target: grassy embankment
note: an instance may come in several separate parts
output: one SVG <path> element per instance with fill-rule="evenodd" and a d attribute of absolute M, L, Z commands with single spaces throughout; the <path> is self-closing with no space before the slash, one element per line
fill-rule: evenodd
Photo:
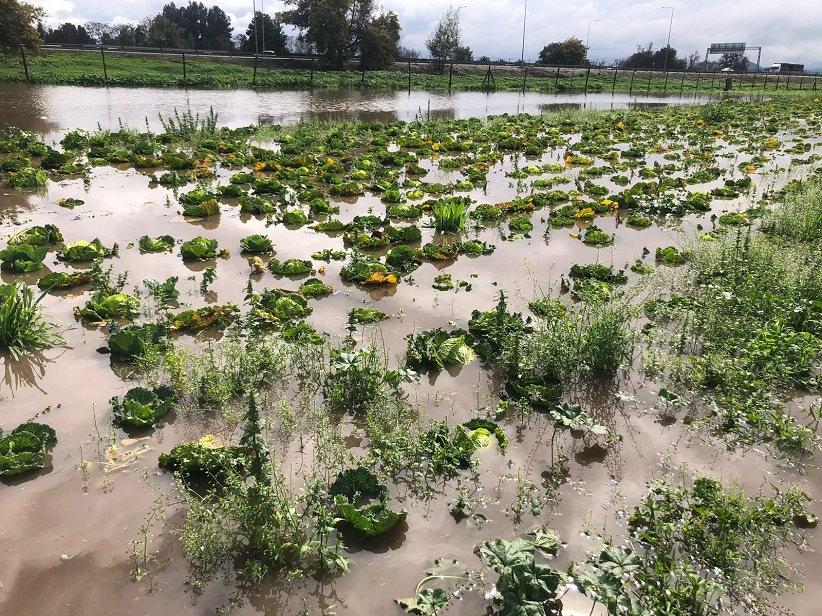
<path fill-rule="evenodd" d="M 222 88 L 254 88 L 253 58 L 187 56 L 184 75 L 182 55 L 130 54 L 106 51 L 106 78 L 100 51 L 84 51 L 51 51 L 28 57 L 29 82 L 44 84 Z M 633 94 L 688 94 L 725 91 L 725 74 L 670 73 L 667 79 L 650 73 L 593 69 L 589 73 L 584 69 L 541 67 L 529 67 L 527 76 L 519 67 L 492 65 L 493 88 L 504 91 L 526 90 L 553 93 L 590 92 L 629 92 Z M 255 86 L 266 88 L 351 88 L 396 90 L 409 88 L 407 65 L 398 62 L 395 70 L 362 73 L 357 71 L 328 71 L 310 71 L 310 63 L 306 60 L 303 68 L 285 68 L 286 64 L 295 65 L 287 60 L 266 58 L 259 61 Z M 433 74 L 431 64 L 411 64 L 411 89 L 424 90 L 454 89 L 463 91 L 482 90 L 488 85 L 484 81 L 488 67 L 484 65 L 455 65 L 450 79 L 447 68 L 444 75 Z M 745 94 L 782 93 L 812 91 L 818 86 L 816 77 L 760 75 L 732 76 L 732 92 Z M 0 82 L 26 82 L 22 58 L 18 56 L 0 57 Z"/>

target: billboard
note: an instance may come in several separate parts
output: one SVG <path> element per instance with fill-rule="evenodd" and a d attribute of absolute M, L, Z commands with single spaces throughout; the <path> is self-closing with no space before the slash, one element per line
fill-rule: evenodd
<path fill-rule="evenodd" d="M 746 43 L 742 42 L 743 43 L 712 43 L 709 49 L 709 54 L 743 53 L 746 51 Z"/>

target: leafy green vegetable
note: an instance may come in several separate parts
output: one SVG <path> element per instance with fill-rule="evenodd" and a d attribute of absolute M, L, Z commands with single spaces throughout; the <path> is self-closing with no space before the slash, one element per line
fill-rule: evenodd
<path fill-rule="evenodd" d="M 312 269 L 312 264 L 310 260 L 288 259 L 282 262 L 273 257 L 268 264 L 268 268 L 274 275 L 281 276 L 297 276 L 311 273 Z"/>
<path fill-rule="evenodd" d="M 407 513 L 404 509 L 397 513 L 389 509 L 386 504 L 387 496 L 387 487 L 379 482 L 375 475 L 363 467 L 358 467 L 341 472 L 329 490 L 329 495 L 333 497 L 340 517 L 349 523 L 358 531 L 366 536 L 374 536 L 385 533 L 407 517 Z M 378 499 L 379 502 L 365 505 L 359 507 L 355 504 L 362 498 Z"/>
<path fill-rule="evenodd" d="M 0 476 L 14 476 L 43 468 L 47 447 L 57 442 L 56 432 L 48 425 L 32 422 L 28 422 L 18 426 L 9 434 L 0 437 Z"/>
<path fill-rule="evenodd" d="M 122 293 L 115 293 L 98 299 L 94 297 L 86 302 L 85 306 L 82 309 L 75 307 L 74 311 L 76 317 L 86 321 L 99 322 L 107 321 L 117 318 L 134 319 L 139 313 L 139 300 L 135 297 Z"/>
<path fill-rule="evenodd" d="M 184 477 L 199 476 L 218 481 L 228 472 L 244 472 L 249 462 L 247 458 L 245 448 L 237 446 L 216 446 L 213 437 L 205 437 L 196 443 L 185 443 L 174 447 L 170 453 L 164 453 L 159 456 L 159 466 L 166 470 L 180 472 Z"/>
<path fill-rule="evenodd" d="M 350 308 L 348 314 L 348 321 L 351 323 L 375 323 L 390 318 L 390 315 L 375 309 L 369 308 Z"/>
<path fill-rule="evenodd" d="M 273 244 L 268 237 L 260 234 L 253 234 L 242 239 L 240 243 L 241 249 L 246 252 L 253 253 L 265 253 L 273 251 Z"/>
<path fill-rule="evenodd" d="M 20 231 L 11 236 L 8 241 L 8 246 L 24 244 L 29 244 L 33 246 L 41 246 L 47 244 L 56 244 L 63 241 L 63 237 L 57 226 L 49 224 L 42 226 L 35 226 Z"/>
<path fill-rule="evenodd" d="M 37 284 L 40 289 L 49 290 L 54 290 L 65 289 L 89 283 L 91 280 L 91 274 L 87 272 L 65 273 L 67 272 L 53 272 L 41 278 Z"/>
<path fill-rule="evenodd" d="M 0 252 L 0 269 L 15 273 L 30 272 L 43 268 L 43 262 L 48 250 L 46 246 L 35 247 L 30 244 L 21 244 L 17 245 L 10 245 Z"/>
<path fill-rule="evenodd" d="M 141 252 L 162 252 L 171 250 L 175 244 L 175 240 L 172 236 L 168 235 L 159 236 L 155 238 L 151 238 L 146 235 L 144 235 L 139 238 L 138 242 L 139 248 Z"/>
<path fill-rule="evenodd" d="M 217 240 L 204 238 L 199 236 L 182 244 L 180 252 L 183 260 L 206 260 L 215 258 L 217 256 L 218 244 Z"/>
<path fill-rule="evenodd" d="M 172 409 L 176 399 L 176 395 L 172 389 L 166 386 L 161 386 L 151 390 L 141 387 L 132 388 L 126 393 L 122 401 L 116 396 L 110 399 L 115 425 L 128 426 L 137 428 L 152 426 Z"/>
<path fill-rule="evenodd" d="M 283 224 L 290 225 L 300 225 L 307 224 L 309 220 L 308 216 L 301 210 L 290 210 L 292 211 L 287 211 L 282 214 L 282 220 Z"/>
<path fill-rule="evenodd" d="M 197 331 L 217 325 L 222 325 L 230 322 L 234 320 L 238 314 L 238 310 L 237 306 L 230 302 L 225 305 L 206 306 L 198 309 L 189 309 L 175 315 L 169 315 L 168 328 L 181 331 Z"/>
<path fill-rule="evenodd" d="M 239 199 L 241 212 L 257 214 L 266 214 L 275 212 L 278 209 L 271 202 L 261 197 L 243 195 Z"/>
<path fill-rule="evenodd" d="M 90 242 L 86 241 L 81 241 L 71 244 L 67 244 L 63 246 L 59 254 L 59 258 L 69 261 L 92 261 L 99 258 L 108 257 L 117 253 L 117 244 L 115 243 L 112 249 L 105 248 L 99 239 L 95 239 Z"/>
<path fill-rule="evenodd" d="M 686 260 L 683 254 L 673 246 L 669 246 L 664 248 L 656 248 L 655 261 L 671 265 L 679 265 L 684 264 Z"/>
<path fill-rule="evenodd" d="M 447 332 L 440 328 L 434 329 L 406 336 L 407 344 L 407 351 L 406 355 L 409 365 L 416 366 L 423 368 L 440 370 L 447 365 L 463 365 L 469 363 L 475 359 L 476 355 L 469 345 L 467 341 L 472 342 L 474 337 L 464 330 L 455 330 L 451 332 Z"/>
<path fill-rule="evenodd" d="M 477 552 L 499 576 L 496 586 L 498 594 L 494 600 L 500 604 L 499 616 L 543 616 L 549 613 L 561 613 L 561 603 L 556 594 L 559 585 L 565 581 L 565 575 L 547 565 L 536 563 L 534 559 L 534 543 L 518 538 L 512 541 L 497 539 L 487 541 L 477 546 Z"/>
<path fill-rule="evenodd" d="M 299 291 L 302 295 L 314 297 L 329 294 L 333 292 L 333 288 L 331 285 L 327 285 L 317 278 L 310 278 L 301 284 Z"/>
<path fill-rule="evenodd" d="M 149 345 L 158 345 L 165 338 L 167 330 L 164 325 L 152 323 L 122 327 L 117 326 L 116 323 L 109 323 L 109 329 L 110 333 L 108 343 L 109 349 L 113 355 L 128 358 L 141 357 Z"/>
<path fill-rule="evenodd" d="M 31 167 L 24 167 L 10 174 L 10 184 L 15 188 L 19 189 L 33 187 L 42 187 L 46 185 L 48 180 L 48 174 L 42 169 L 38 169 Z"/>
<path fill-rule="evenodd" d="M 273 323 L 295 319 L 301 319 L 308 315 L 313 311 L 306 298 L 299 294 L 276 289 L 266 289 L 257 301 L 256 311 L 267 320 Z"/>

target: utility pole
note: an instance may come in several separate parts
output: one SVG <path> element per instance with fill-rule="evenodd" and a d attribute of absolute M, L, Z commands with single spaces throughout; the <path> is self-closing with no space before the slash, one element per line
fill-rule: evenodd
<path fill-rule="evenodd" d="M 523 23 L 522 36 L 522 46 L 521 59 L 521 63 L 524 64 L 524 53 L 526 30 L 527 8 L 527 0 L 525 0 L 524 9 Z"/>
<path fill-rule="evenodd" d="M 674 10 L 674 6 L 663 6 L 662 9 L 670 9 L 671 12 L 669 24 L 669 29 L 664 60 L 664 69 L 667 73 L 667 65 L 668 57 L 670 50 L 670 42 Z"/>
<path fill-rule="evenodd" d="M 255 51 L 255 56 L 259 54 L 258 36 L 257 29 L 257 22 L 256 15 L 257 17 L 256 6 L 256 0 L 252 0 L 253 6 L 253 16 L 252 18 L 254 26 Z"/>

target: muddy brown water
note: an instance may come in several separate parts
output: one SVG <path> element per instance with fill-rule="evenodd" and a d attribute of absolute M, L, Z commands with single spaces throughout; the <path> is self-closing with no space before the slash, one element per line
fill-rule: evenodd
<path fill-rule="evenodd" d="M 59 437 L 46 469 L 37 476 L 0 484 L 0 614 L 212 614 L 231 599 L 235 588 L 217 581 L 195 594 L 187 583 L 189 572 L 178 541 L 162 524 L 152 528 L 153 575 L 136 583 L 130 579 L 129 541 L 137 539 L 157 491 L 170 489 L 170 478 L 157 470 L 157 454 L 210 431 L 208 423 L 179 419 L 136 440 L 111 426 L 109 400 L 135 384 L 96 349 L 106 343 L 103 331 L 76 323 L 71 311 L 88 297 L 83 289 L 44 298 L 46 313 L 66 326 L 66 346 L 33 353 L 16 362 L 4 357 L 0 390 L 0 425 L 6 430 L 34 417 L 55 427 Z M 454 558 L 474 570 L 481 564 L 472 552 L 478 542 L 497 537 L 513 539 L 541 522 L 557 530 L 566 545 L 556 566 L 582 560 L 601 545 L 599 534 L 621 535 L 626 515 L 662 463 L 731 478 L 750 491 L 781 481 L 797 481 L 814 499 L 819 496 L 822 476 L 815 468 L 801 476 L 758 451 L 732 452 L 687 432 L 679 422 L 662 421 L 655 407 L 659 385 L 629 371 L 607 386 L 577 393 L 581 402 L 620 438 L 605 449 L 589 439 L 560 434 L 570 469 L 554 501 L 518 520 L 511 510 L 517 491 L 517 472 L 539 487 L 551 470 L 549 441 L 554 425 L 539 413 L 505 425 L 512 444 L 505 455 L 482 451 L 477 472 L 485 524 L 454 520 L 445 504 L 456 497 L 459 484 L 473 488 L 467 477 L 447 483 L 440 496 L 422 502 L 396 486 L 391 499 L 409 510 L 408 520 L 379 541 L 349 542 L 352 572 L 332 579 L 275 580 L 245 598 L 237 613 L 296 614 L 306 607 L 311 614 L 402 614 L 392 599 L 411 596 L 433 558 Z M 180 305 L 241 302 L 250 270 L 238 251 L 241 237 L 264 232 L 274 241 L 277 259 L 308 258 L 316 249 L 342 249 L 342 239 L 303 229 L 266 226 L 263 218 L 241 215 L 237 207 L 223 206 L 219 218 L 197 223 L 181 217 L 174 191 L 149 187 L 146 175 L 133 169 L 95 168 L 88 187 L 79 178 L 50 183 L 45 191 L 0 191 L 0 244 L 21 225 L 55 223 L 69 242 L 97 237 L 107 246 L 119 241 L 121 254 L 110 261 L 116 272 L 129 271 L 129 291 L 145 280 L 179 276 Z M 497 246 L 493 256 L 423 266 L 391 294 L 340 283 L 338 261 L 325 265 L 324 279 L 336 289 L 331 297 L 311 301 L 315 310 L 309 321 L 339 342 L 345 334 L 345 314 L 351 306 L 371 305 L 395 316 L 377 328 L 364 328 L 366 338 L 377 334 L 391 357 L 403 355 L 408 332 L 446 325 L 466 326 L 472 309 L 490 310 L 501 287 L 509 292 L 511 305 L 524 312 L 533 296 L 558 293 L 560 276 L 575 263 L 599 262 L 621 268 L 641 256 L 642 249 L 682 243 L 698 223 L 707 224 L 708 214 L 637 231 L 610 217 L 596 219 L 601 229 L 617 234 L 614 246 L 601 250 L 583 245 L 566 230 L 546 231 L 543 213 L 535 212 L 530 237 L 505 242 L 498 227 L 465 233 Z M 69 128 L 116 128 L 122 118 L 129 126 L 158 128 L 157 113 L 187 106 L 204 114 L 212 105 L 226 124 L 239 125 L 260 121 L 287 123 L 305 116 L 411 120 L 420 108 L 458 117 L 507 112 L 538 112 L 556 104 L 587 105 L 598 98 L 557 100 L 554 96 L 494 94 L 255 93 L 17 86 L 0 86 L 0 121 L 55 137 Z M 493 376 L 476 364 L 422 377 L 420 385 L 406 388 L 429 416 L 456 422 L 472 418 L 474 409 L 495 403 Z M 206 297 L 198 291 L 202 265 L 184 264 L 177 254 L 142 255 L 128 244 L 142 235 L 170 234 L 181 241 L 205 234 L 233 252 L 229 259 L 215 261 L 219 277 Z M 798 614 L 813 614 L 822 597 L 822 586 L 813 582 L 822 571 L 822 557 L 816 552 L 792 555 L 803 569 L 806 591 L 782 600 Z M 489 175 L 488 191 L 470 194 L 478 202 L 504 202 L 525 189 L 496 166 Z M 384 207 L 369 195 L 340 205 L 342 220 Z M 451 608 L 453 614 L 485 614 L 483 594 L 474 590 Z M 441 271 L 471 283 L 471 290 L 438 292 L 430 284 Z M 299 280 L 276 279 L 268 272 L 254 280 L 254 288 L 298 288 Z M 568 614 L 587 614 L 592 604 L 582 597 L 568 597 Z M 60 197 L 80 197 L 86 203 L 70 211 L 54 204 Z M 353 422 L 344 429 L 355 453 L 362 431 Z M 741 201 L 715 203 L 715 212 L 746 207 Z M 106 449 L 113 438 L 119 457 L 108 467 Z M 432 170 L 426 181 L 448 181 L 450 174 Z M 65 269 L 50 254 L 45 264 L 52 270 Z M 540 162 L 555 162 L 559 153 L 549 153 Z M 43 272 L 21 278 L 33 283 Z M 168 523 L 180 524 L 180 511 Z M 424 228 L 423 243 L 434 233 Z M 219 169 L 221 179 L 234 172 Z M 816 501 L 810 512 L 822 514 Z"/>

